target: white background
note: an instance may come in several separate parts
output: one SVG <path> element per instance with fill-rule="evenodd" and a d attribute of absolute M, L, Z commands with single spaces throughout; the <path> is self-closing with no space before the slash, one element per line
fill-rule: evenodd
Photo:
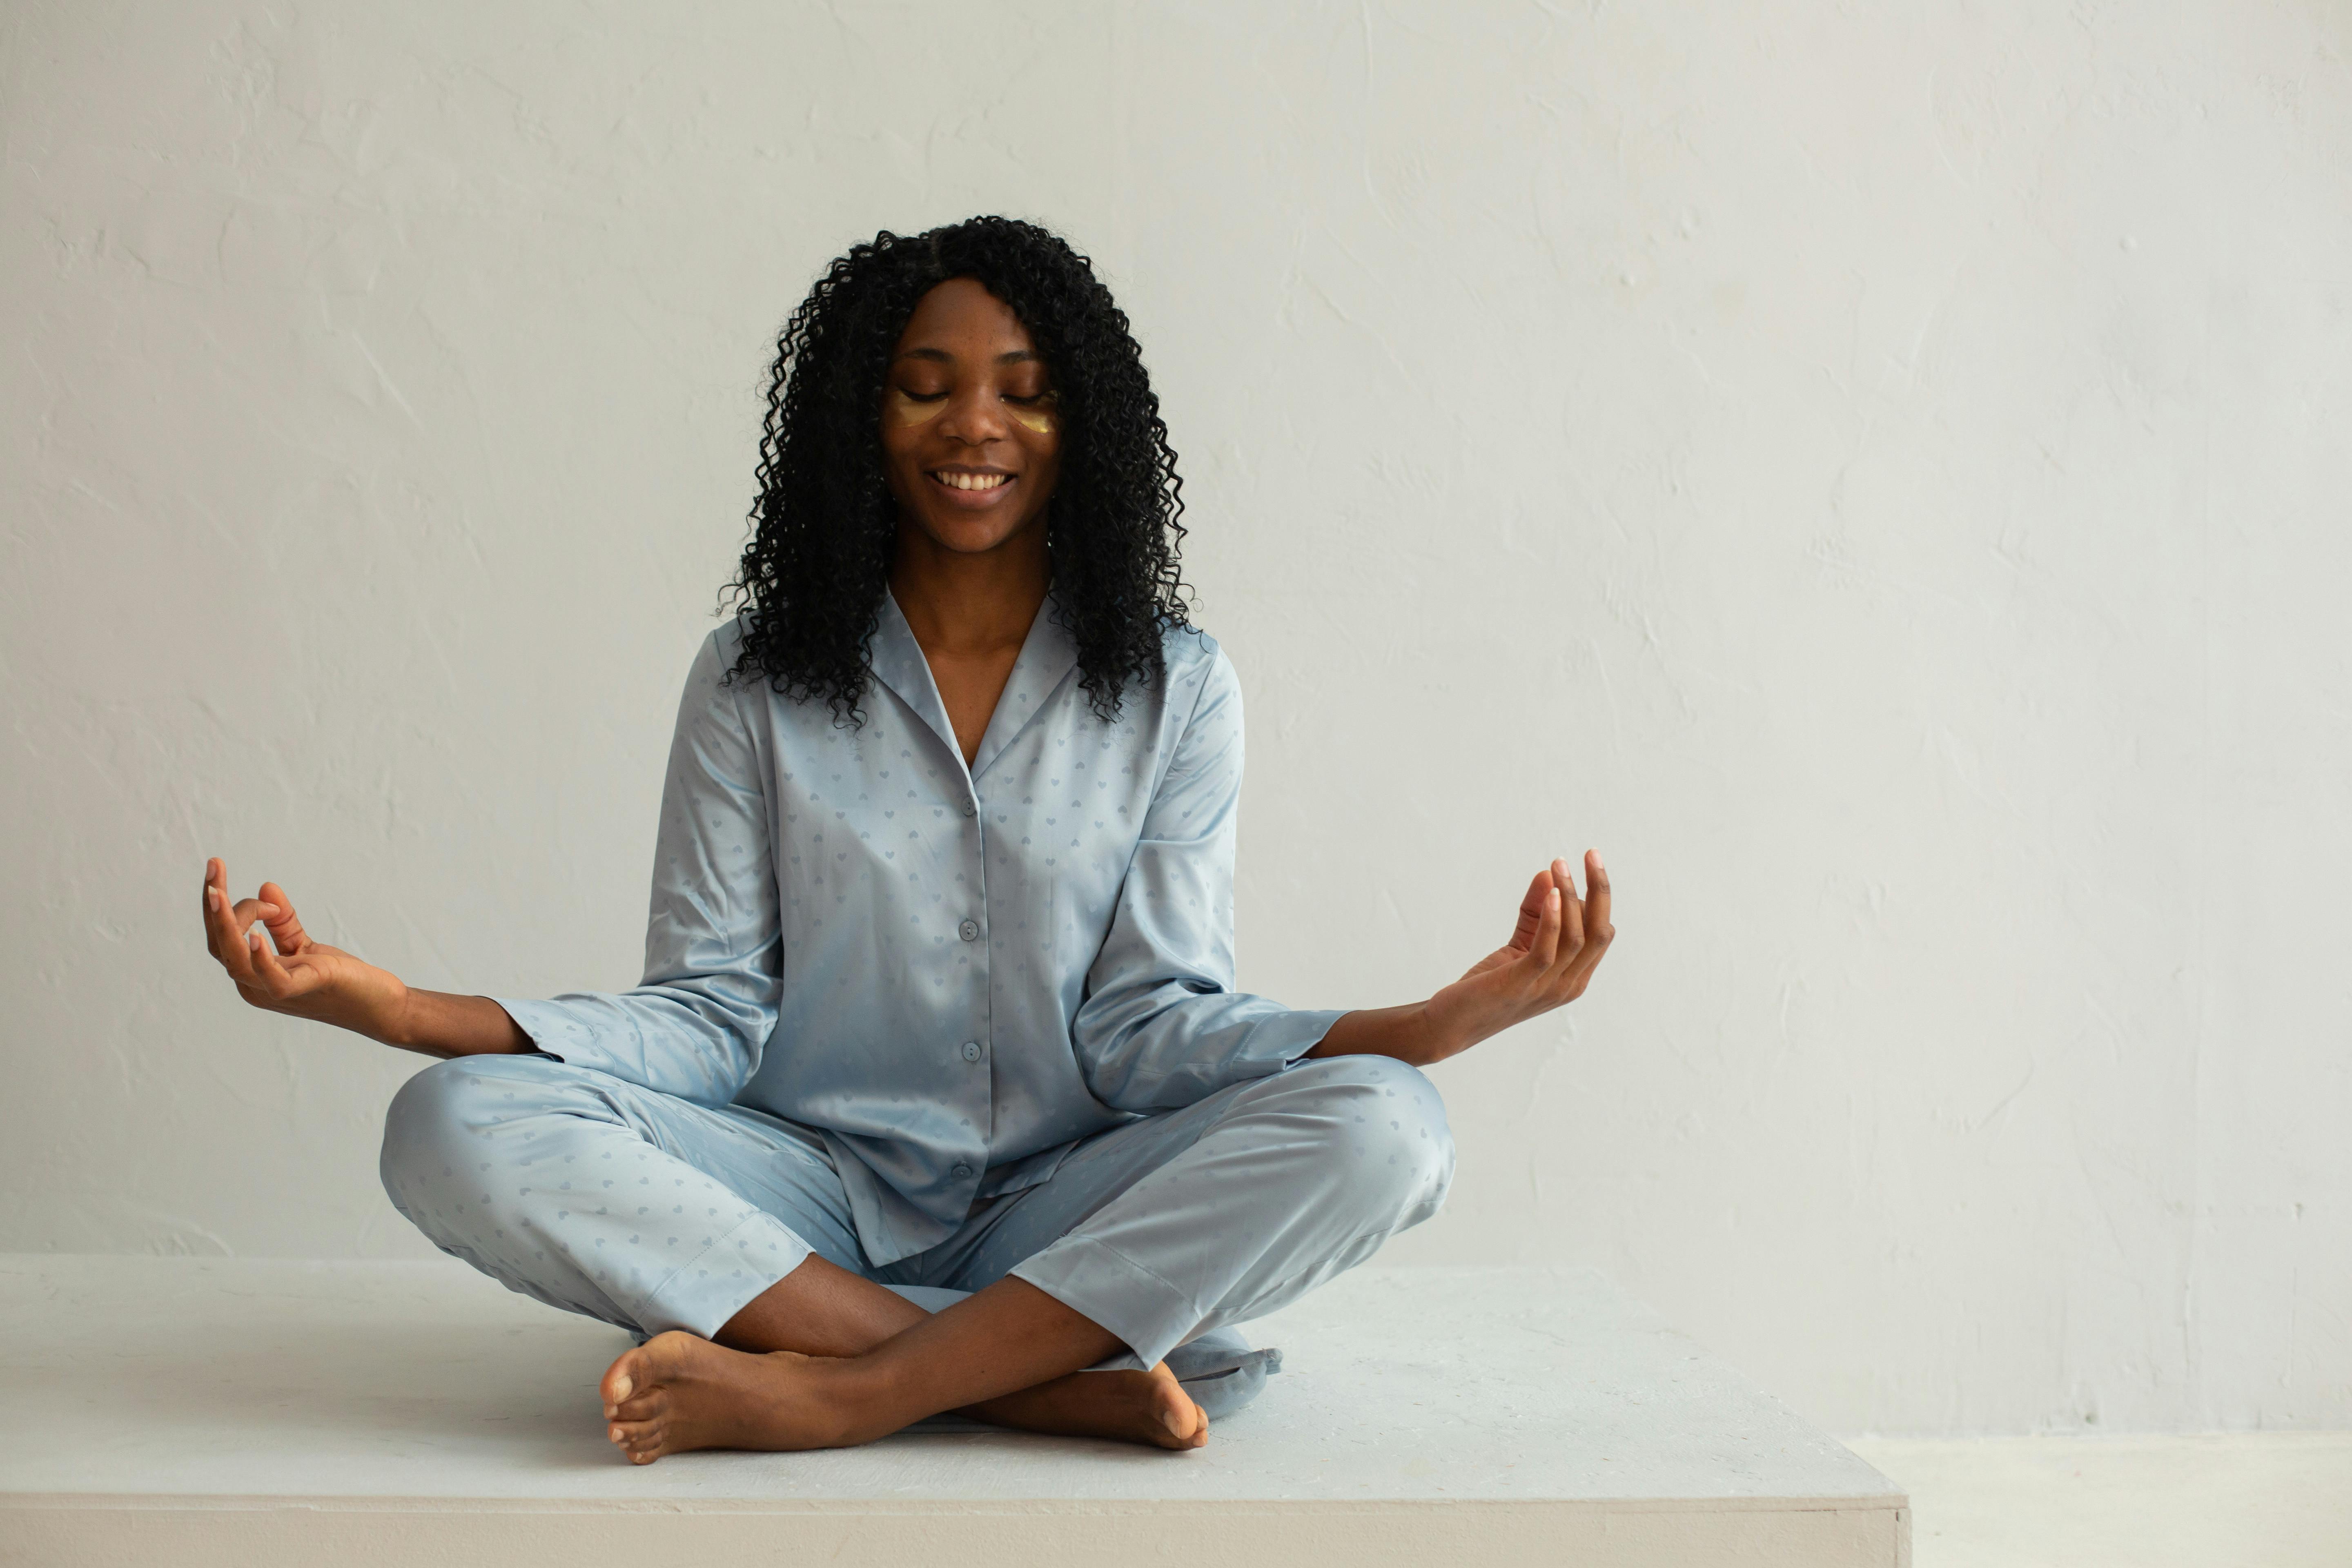
<path fill-rule="evenodd" d="M 1244 984 L 1300 1005 L 1384 1005 L 1427 993 L 1496 943 L 1538 865 L 1598 844 L 1617 873 L 1622 942 L 1587 1000 L 1439 1068 L 1463 1154 L 1451 1208 L 1388 1258 L 1598 1263 L 1813 1418 L 1845 1432 L 2322 1426 L 2352 1421 L 2352 698 L 2340 605 L 2352 575 L 2352 11 L 2335 4 L 1280 6 L 16 3 L 0 11 L 0 1248 L 420 1256 L 375 1183 L 380 1112 L 417 1058 L 243 1008 L 200 947 L 200 861 L 286 882 L 316 931 L 428 986 L 529 994 L 634 981 L 660 772 L 677 689 L 741 541 L 772 336 L 824 262 L 855 239 L 994 210 L 1047 221 L 1092 255 L 1133 319 L 1183 460 L 1198 613 L 1243 672 L 1252 748 L 1239 895 Z"/>

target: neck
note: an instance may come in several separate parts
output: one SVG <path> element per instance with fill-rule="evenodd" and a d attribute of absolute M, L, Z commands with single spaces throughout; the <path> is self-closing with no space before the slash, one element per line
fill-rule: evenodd
<path fill-rule="evenodd" d="M 986 552 L 966 552 L 946 549 L 919 528 L 900 520 L 888 587 L 919 642 L 929 652 L 973 655 L 1023 643 L 1046 595 L 1051 576 L 1044 526 L 1025 529 Z"/>

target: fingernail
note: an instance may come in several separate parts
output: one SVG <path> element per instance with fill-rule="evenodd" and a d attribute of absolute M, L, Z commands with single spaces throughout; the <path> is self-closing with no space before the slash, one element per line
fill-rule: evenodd
<path fill-rule="evenodd" d="M 1606 868 L 1598 849 L 1588 851 L 1595 867 Z"/>
<path fill-rule="evenodd" d="M 222 909 L 225 896 L 216 889 L 209 892 L 208 897 L 210 907 L 215 910 Z"/>

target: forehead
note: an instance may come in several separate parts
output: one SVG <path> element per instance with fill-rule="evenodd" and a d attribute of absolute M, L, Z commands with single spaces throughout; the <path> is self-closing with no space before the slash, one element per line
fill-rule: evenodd
<path fill-rule="evenodd" d="M 919 300 L 897 345 L 896 354 L 926 358 L 993 360 L 1036 358 L 1034 342 L 1011 309 L 975 279 L 960 277 L 936 285 Z"/>

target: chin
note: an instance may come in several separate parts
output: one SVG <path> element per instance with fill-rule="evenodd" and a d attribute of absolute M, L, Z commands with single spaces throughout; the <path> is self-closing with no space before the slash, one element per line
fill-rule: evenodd
<path fill-rule="evenodd" d="M 993 549 L 1021 531 L 1027 519 L 1001 520 L 974 518 L 967 515 L 943 518 L 926 515 L 923 520 L 925 531 L 940 546 L 961 552 L 980 552 Z"/>

